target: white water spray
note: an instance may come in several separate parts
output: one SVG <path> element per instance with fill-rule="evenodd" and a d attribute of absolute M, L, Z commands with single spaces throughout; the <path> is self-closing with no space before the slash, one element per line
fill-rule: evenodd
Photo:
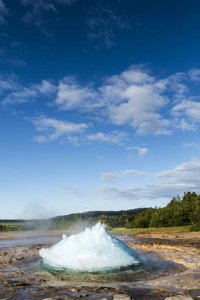
<path fill-rule="evenodd" d="M 110 235 L 105 229 L 105 225 L 99 222 L 91 228 L 86 228 L 84 232 L 67 237 L 63 235 L 63 239 L 52 247 L 47 249 L 40 249 L 40 255 L 43 259 L 45 264 L 51 267 L 60 268 L 65 268 L 77 271 L 85 271 L 89 272 L 94 271 L 100 271 L 130 266 L 131 265 L 138 265 L 140 262 L 135 252 L 125 244 L 116 238 Z"/>

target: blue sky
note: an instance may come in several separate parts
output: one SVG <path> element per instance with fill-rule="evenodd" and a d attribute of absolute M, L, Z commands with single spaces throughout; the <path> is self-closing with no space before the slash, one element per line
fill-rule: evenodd
<path fill-rule="evenodd" d="M 18 0 L 14 1 L 0 0 L 0 158 L 0 197 L 1 201 L 0 218 L 45 218 L 58 215 L 93 210 L 122 210 L 143 207 L 165 206 L 173 197 L 188 191 L 200 192 L 200 142 L 199 138 L 200 110 L 200 6 L 199 0 L 164 1 L 134 0 L 97 1 L 91 0 Z"/>

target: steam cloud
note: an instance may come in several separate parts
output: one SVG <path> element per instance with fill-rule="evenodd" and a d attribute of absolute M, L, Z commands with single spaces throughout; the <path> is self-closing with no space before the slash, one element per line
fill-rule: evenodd
<path fill-rule="evenodd" d="M 86 228 L 84 232 L 67 237 L 63 235 L 63 240 L 56 244 L 52 248 L 44 249 L 40 249 L 40 256 L 44 259 L 44 263 L 50 267 L 61 268 L 67 268 L 76 271 L 88 271 L 88 272 L 112 269 L 134 265 L 138 265 L 140 261 L 134 251 L 122 242 L 109 234 L 105 229 L 105 225 L 104 225 L 99 222 L 91 228 Z"/>

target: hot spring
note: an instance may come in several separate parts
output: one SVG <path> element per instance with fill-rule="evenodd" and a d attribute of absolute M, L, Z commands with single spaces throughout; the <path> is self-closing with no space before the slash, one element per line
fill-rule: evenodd
<path fill-rule="evenodd" d="M 120 240 L 110 235 L 106 230 L 104 225 L 99 222 L 91 228 L 86 228 L 84 232 L 67 237 L 64 235 L 61 241 L 50 248 L 40 250 L 40 255 L 43 259 L 43 263 L 49 267 L 58 269 L 63 268 L 69 269 L 73 271 L 92 272 L 109 270 L 114 269 L 119 269 L 123 267 L 136 266 L 140 264 L 140 261 L 138 256 L 133 250 Z"/>
<path fill-rule="evenodd" d="M 154 255 L 145 253 L 137 253 L 123 242 L 111 235 L 106 230 L 105 225 L 99 222 L 91 228 L 86 228 L 83 232 L 66 237 L 64 234 L 62 240 L 50 248 L 42 248 L 39 253 L 42 258 L 39 269 L 43 271 L 47 271 L 53 275 L 63 277 L 67 280 L 89 281 L 124 282 L 130 282 L 140 280 L 147 280 L 161 276 L 162 276 L 170 269 L 178 269 L 173 262 L 162 260 Z"/>

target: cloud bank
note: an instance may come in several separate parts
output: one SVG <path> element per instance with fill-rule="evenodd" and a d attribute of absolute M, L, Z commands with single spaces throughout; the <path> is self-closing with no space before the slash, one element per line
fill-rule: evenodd
<path fill-rule="evenodd" d="M 70 141 L 74 134 L 78 134 L 84 131 L 88 128 L 88 125 L 84 123 L 74 123 L 70 122 L 62 121 L 55 119 L 44 117 L 39 117 L 31 120 L 34 125 L 39 132 L 43 132 L 47 134 L 43 135 L 38 135 L 34 137 L 34 140 L 38 142 L 43 143 L 49 141 L 53 141 L 59 139 L 68 138 Z"/>
<path fill-rule="evenodd" d="M 160 172 L 155 174 L 151 174 L 147 172 L 142 172 L 138 170 L 125 170 L 120 172 L 102 173 L 101 175 L 102 179 L 105 183 L 110 182 L 109 186 L 97 187 L 89 191 L 81 191 L 76 188 L 76 193 L 80 193 L 86 197 L 92 196 L 96 198 L 112 201 L 122 200 L 139 201 L 142 203 L 148 203 L 146 202 L 158 199 L 165 199 L 169 200 L 173 197 L 177 195 L 182 195 L 184 191 L 193 191 L 200 194 L 200 175 L 199 171 L 200 167 L 200 157 L 197 157 L 192 160 L 186 163 L 178 165 L 173 169 Z M 136 186 L 134 185 L 120 188 L 116 186 L 116 181 L 122 177 L 126 177 L 129 176 L 141 176 L 141 184 Z M 68 188 L 68 192 L 73 191 L 74 187 Z"/>
<path fill-rule="evenodd" d="M 61 112 L 78 112 L 82 119 L 87 119 L 87 125 L 92 120 L 94 129 L 96 124 L 101 123 L 105 126 L 112 125 L 115 129 L 109 132 L 99 131 L 88 132 L 87 137 L 84 137 L 85 140 L 113 143 L 121 145 L 128 139 L 127 129 L 132 130 L 132 135 L 172 135 L 174 130 L 191 131 L 197 131 L 199 128 L 200 117 L 199 88 L 199 76 L 200 70 L 196 69 L 192 69 L 185 73 L 175 73 L 165 78 L 161 78 L 153 75 L 145 66 L 132 66 L 121 73 L 103 79 L 100 84 L 94 84 L 80 83 L 75 77 L 71 76 L 65 77 L 56 84 L 49 80 L 43 80 L 38 84 L 30 84 L 27 86 L 23 86 L 16 82 L 12 77 L 6 81 L 5 76 L 1 75 L 0 80 L 1 91 L 5 96 L 2 101 L 2 105 L 10 105 L 33 102 L 44 97 L 48 106 L 57 108 Z M 148 149 L 144 147 L 135 147 L 141 157 L 148 153 Z M 196 95 L 190 91 L 190 84 L 196 84 Z M 48 137 L 43 141 L 48 141 L 53 140 Z"/>

